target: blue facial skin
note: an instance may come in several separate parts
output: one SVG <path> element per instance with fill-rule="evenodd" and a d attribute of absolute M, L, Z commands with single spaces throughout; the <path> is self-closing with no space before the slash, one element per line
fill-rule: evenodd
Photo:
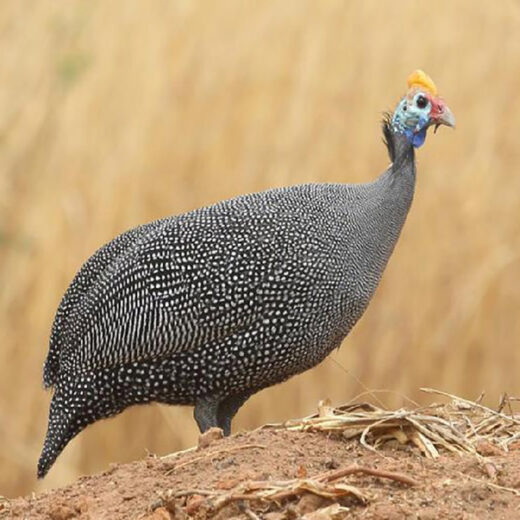
<path fill-rule="evenodd" d="M 429 116 L 431 109 L 431 103 L 423 93 L 419 91 L 410 100 L 408 96 L 404 97 L 398 105 L 393 115 L 392 124 L 395 131 L 404 134 L 412 145 L 417 148 L 423 145 L 425 141 L 427 130 L 431 123 Z M 423 103 L 426 98 L 427 104 L 423 107 L 417 106 Z"/>
<path fill-rule="evenodd" d="M 404 133 L 413 146 L 417 148 L 423 145 L 425 141 L 428 126 L 427 125 L 428 121 L 425 122 L 421 121 L 420 124 L 421 128 L 417 133 L 408 128 L 404 129 Z"/>

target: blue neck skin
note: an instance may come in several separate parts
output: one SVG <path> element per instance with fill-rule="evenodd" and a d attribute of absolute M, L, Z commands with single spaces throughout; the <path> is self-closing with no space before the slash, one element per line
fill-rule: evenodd
<path fill-rule="evenodd" d="M 397 109 L 394 114 L 392 120 L 392 126 L 395 132 L 400 134 L 404 134 L 409 142 L 416 148 L 417 148 L 423 145 L 425 141 L 429 120 L 421 115 L 418 122 L 412 127 L 406 125 L 406 120 L 401 112 L 401 110 Z"/>

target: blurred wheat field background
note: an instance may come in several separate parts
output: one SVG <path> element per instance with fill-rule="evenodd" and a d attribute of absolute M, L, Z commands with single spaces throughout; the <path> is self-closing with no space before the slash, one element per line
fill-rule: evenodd
<path fill-rule="evenodd" d="M 111 462 L 137 459 L 149 451 L 161 454 L 194 445 L 198 433 L 189 408 L 158 406 L 134 407 L 116 418 L 92 425 L 68 446 L 44 482 L 35 482 L 36 464 L 45 432 L 50 394 L 42 390 L 41 373 L 54 313 L 64 291 L 83 261 L 115 235 L 139 224 L 244 193 L 305 182 L 364 182 L 374 179 L 388 164 L 379 126 L 382 111 L 392 109 L 405 90 L 406 75 L 419 66 L 431 75 L 457 118 L 457 131 L 442 129 L 418 152 L 418 180 L 415 199 L 402 235 L 372 305 L 340 350 L 316 369 L 254 396 L 236 417 L 234 431 L 311 413 L 321 397 L 342 403 L 369 389 L 388 389 L 378 397 L 389 406 L 402 406 L 405 395 L 425 403 L 418 389 L 428 385 L 474 399 L 483 389 L 493 405 L 502 392 L 520 395 L 520 319 L 520 3 L 511 0 L 493 4 L 483 0 L 438 0 L 435 4 L 413 1 L 286 0 L 261 2 L 131 1 L 103 2 L 99 0 L 66 2 L 3 0 L 0 11 L 0 494 L 11 496 L 65 484 L 81 474 L 102 470 Z"/>

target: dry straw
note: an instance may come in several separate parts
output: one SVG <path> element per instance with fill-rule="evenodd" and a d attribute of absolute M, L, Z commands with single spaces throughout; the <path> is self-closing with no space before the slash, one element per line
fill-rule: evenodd
<path fill-rule="evenodd" d="M 279 425 L 270 425 L 270 427 L 301 431 L 317 431 L 340 434 L 348 439 L 359 438 L 361 444 L 366 448 L 374 451 L 386 441 L 394 439 L 403 444 L 411 443 L 417 446 L 423 455 L 429 458 L 439 457 L 439 449 L 443 448 L 448 452 L 478 454 L 479 443 L 486 442 L 507 453 L 510 444 L 520 438 L 520 420 L 513 413 L 507 414 L 502 410 L 516 399 L 504 395 L 497 411 L 476 402 L 470 401 L 441 391 L 422 387 L 423 392 L 451 398 L 451 403 L 447 405 L 434 404 L 413 410 L 403 408 L 396 410 L 387 410 L 368 403 L 352 404 L 332 408 L 328 401 L 320 401 L 318 414 L 303 419 L 291 420 Z"/>

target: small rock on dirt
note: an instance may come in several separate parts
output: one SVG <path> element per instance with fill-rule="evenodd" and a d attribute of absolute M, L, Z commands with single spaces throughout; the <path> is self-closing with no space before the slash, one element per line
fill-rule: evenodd
<path fill-rule="evenodd" d="M 143 518 L 143 520 L 172 520 L 172 517 L 170 513 L 163 507 L 159 507 L 161 508 L 158 508 L 152 513 Z"/>
<path fill-rule="evenodd" d="M 296 505 L 294 510 L 300 515 L 304 515 L 315 511 L 329 504 L 330 504 L 330 500 L 324 498 L 310 493 L 302 496 L 302 497 Z"/>
<path fill-rule="evenodd" d="M 223 430 L 216 427 L 212 427 L 200 435 L 198 441 L 198 448 L 203 449 L 208 447 L 215 442 L 223 438 Z"/>
<path fill-rule="evenodd" d="M 70 520 L 76 516 L 76 511 L 70 507 L 65 505 L 56 505 L 50 512 L 50 518 L 53 520 Z"/>

